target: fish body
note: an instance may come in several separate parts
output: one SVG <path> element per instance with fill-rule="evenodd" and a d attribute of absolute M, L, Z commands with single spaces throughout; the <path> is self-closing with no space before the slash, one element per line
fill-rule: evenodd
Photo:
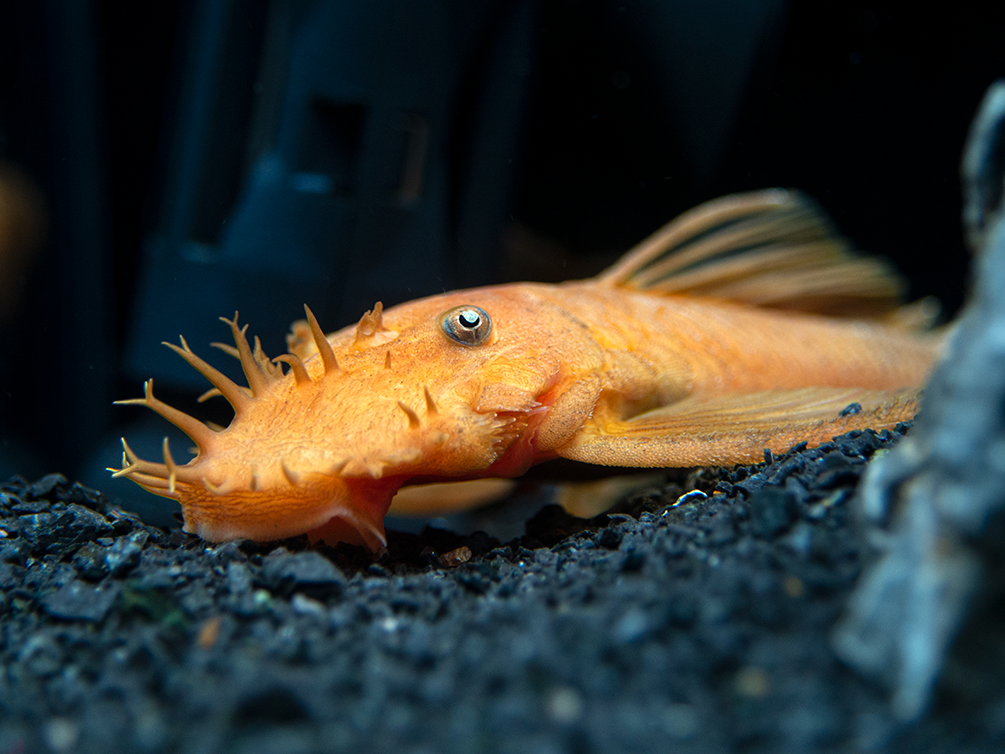
<path fill-rule="evenodd" d="M 672 467 L 750 462 L 769 448 L 778 452 L 802 440 L 817 444 L 851 428 L 891 426 L 914 415 L 919 391 L 939 352 L 943 336 L 919 327 L 918 309 L 899 308 L 896 278 L 880 262 L 851 256 L 812 207 L 793 192 L 772 191 L 726 198 L 693 211 L 667 226 L 597 278 L 560 284 L 518 283 L 452 292 L 366 313 L 359 323 L 326 337 L 312 314 L 292 327 L 288 354 L 271 361 L 228 319 L 249 387 L 239 387 L 192 352 L 185 343 L 171 347 L 206 376 L 236 410 L 231 426 L 218 431 L 156 399 L 148 381 L 144 398 L 126 402 L 147 405 L 186 431 L 198 446 L 198 455 L 183 466 L 173 460 L 165 440 L 163 464 L 141 460 L 126 446 L 122 468 L 114 471 L 182 504 L 186 529 L 212 541 L 240 538 L 271 540 L 306 532 L 327 542 L 351 541 L 377 549 L 385 542 L 382 521 L 395 494 L 405 485 L 516 477 L 536 463 L 560 457 L 609 466 Z"/>

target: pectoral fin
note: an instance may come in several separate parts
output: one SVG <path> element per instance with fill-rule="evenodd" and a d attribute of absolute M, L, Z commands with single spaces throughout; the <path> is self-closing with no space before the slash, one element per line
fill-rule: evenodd
<path fill-rule="evenodd" d="M 502 499 L 512 492 L 517 483 L 510 479 L 486 478 L 472 480 L 407 486 L 398 491 L 391 504 L 389 515 L 412 517 L 420 517 L 460 512 L 483 506 Z"/>
<path fill-rule="evenodd" d="M 637 491 L 652 487 L 661 488 L 666 476 L 663 472 L 639 473 L 611 477 L 585 482 L 566 482 L 556 487 L 555 502 L 571 515 L 580 518 L 592 518 L 607 511 L 620 501 Z"/>
<path fill-rule="evenodd" d="M 694 466 L 748 463 L 762 459 L 765 447 L 779 453 L 802 441 L 817 445 L 847 431 L 865 428 L 891 428 L 899 422 L 912 418 L 917 411 L 919 391 L 912 389 L 881 391 L 852 388 L 815 387 L 712 397 L 693 396 L 672 405 L 647 412 L 631 419 L 605 418 L 600 411 L 570 443 L 558 450 L 559 456 L 587 463 L 616 466 L 684 468 Z"/>

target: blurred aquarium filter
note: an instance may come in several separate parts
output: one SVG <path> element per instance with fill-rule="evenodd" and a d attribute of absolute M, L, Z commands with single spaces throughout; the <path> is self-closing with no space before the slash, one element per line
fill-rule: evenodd
<path fill-rule="evenodd" d="M 533 54 L 534 2 L 419 2 L 377 0 L 370 2 L 205 2 L 194 13 L 192 41 L 156 228 L 147 237 L 127 354 L 129 372 L 196 390 L 204 379 L 159 343 L 183 333 L 195 345 L 224 337 L 217 317 L 237 311 L 267 343 L 280 343 L 291 321 L 301 317 L 308 302 L 328 332 L 357 318 L 378 299 L 389 305 L 429 293 L 483 282 L 491 277 L 508 208 Z"/>

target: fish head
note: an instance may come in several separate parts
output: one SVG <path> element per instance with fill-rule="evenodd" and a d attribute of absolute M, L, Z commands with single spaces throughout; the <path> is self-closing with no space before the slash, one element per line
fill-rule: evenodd
<path fill-rule="evenodd" d="M 379 304 L 355 325 L 325 337 L 314 316 L 294 324 L 288 340 L 290 353 L 270 361 L 256 339 L 253 349 L 236 320 L 228 320 L 237 347 L 229 350 L 240 359 L 249 387 L 238 386 L 192 352 L 187 345 L 168 345 L 206 376 L 235 409 L 231 425 L 218 431 L 156 399 L 148 381 L 144 398 L 131 401 L 152 408 L 186 432 L 197 445 L 197 455 L 185 464 L 175 463 L 165 442 L 163 463 L 141 460 L 125 445 L 123 465 L 115 474 L 129 477 L 151 492 L 176 499 L 181 504 L 186 529 L 212 542 L 240 538 L 267 541 L 305 533 L 329 542 L 349 541 L 377 549 L 385 543 L 382 520 L 396 491 L 409 481 L 446 481 L 492 476 L 516 476 L 541 458 L 535 446 L 535 431 L 546 416 L 563 379 L 562 358 L 553 337 L 543 337 L 540 306 L 517 287 L 501 286 L 429 297 L 383 311 Z"/>

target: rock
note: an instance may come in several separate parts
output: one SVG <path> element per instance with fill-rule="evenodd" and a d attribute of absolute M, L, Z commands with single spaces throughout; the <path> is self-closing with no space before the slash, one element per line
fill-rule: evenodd
<path fill-rule="evenodd" d="M 798 512 L 794 496 L 786 490 L 778 487 L 763 487 L 751 497 L 747 504 L 750 512 L 751 525 L 754 536 L 761 538 L 770 538 L 789 528 L 796 517 Z"/>
<path fill-rule="evenodd" d="M 119 586 L 113 583 L 94 585 L 75 580 L 58 589 L 42 596 L 40 602 L 44 609 L 52 616 L 68 620 L 79 620 L 95 622 L 102 620 L 112 608 L 119 594 Z"/>
<path fill-rule="evenodd" d="M 963 162 L 966 231 L 976 256 L 975 288 L 945 356 L 926 387 L 924 404 L 911 436 L 868 470 L 858 507 L 869 541 L 878 547 L 878 557 L 863 577 L 834 636 L 834 647 L 849 664 L 868 676 L 881 680 L 891 691 L 895 715 L 902 720 L 916 720 L 927 710 L 940 677 L 963 705 L 979 705 L 1004 693 L 1001 663 L 993 660 L 1005 653 L 1003 633 L 981 625 L 987 606 L 1001 604 L 1005 591 L 1001 562 L 1005 549 L 1005 418 L 1001 412 L 1005 399 L 1005 255 L 1005 82 L 991 86 L 972 127 Z M 983 648 L 975 652 L 974 638 L 982 636 Z M 944 670 L 950 663 L 956 666 L 950 680 Z"/>
<path fill-rule="evenodd" d="M 346 582 L 345 577 L 332 562 L 316 551 L 290 553 L 280 549 L 266 557 L 263 564 L 263 577 L 275 590 L 290 590 L 306 588 L 319 588 L 323 590 L 342 587 Z"/>

